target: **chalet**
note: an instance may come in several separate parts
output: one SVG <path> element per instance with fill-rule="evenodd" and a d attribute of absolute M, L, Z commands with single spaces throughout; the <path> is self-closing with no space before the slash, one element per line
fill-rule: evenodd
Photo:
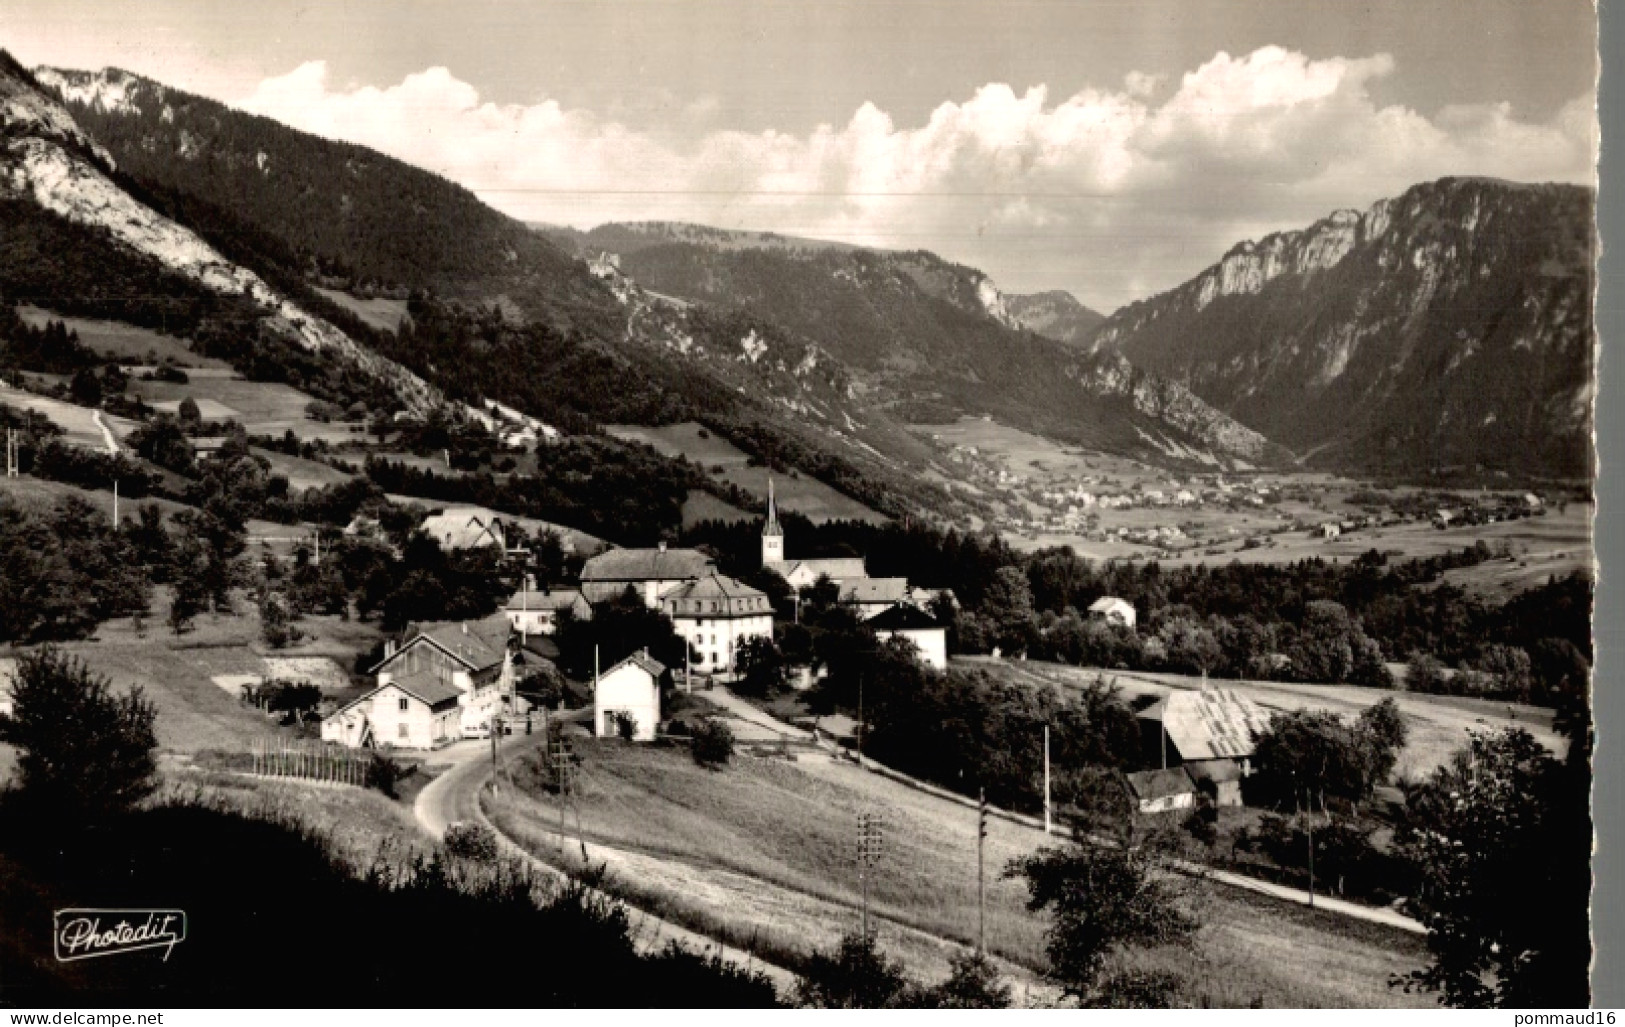
<path fill-rule="evenodd" d="M 1125 775 L 1126 784 L 1138 812 L 1144 814 L 1171 812 L 1194 807 L 1196 799 L 1196 786 L 1184 767 L 1144 771 Z"/>
<path fill-rule="evenodd" d="M 906 578 L 891 577 L 887 578 L 863 578 L 845 582 L 840 586 L 839 603 L 854 610 L 860 618 L 866 620 L 909 600 L 909 586 Z"/>
<path fill-rule="evenodd" d="M 611 549 L 586 561 L 581 573 L 581 593 L 588 603 L 596 604 L 613 600 L 630 589 L 652 609 L 659 609 L 661 599 L 668 593 L 684 584 L 714 573 L 715 567 L 710 557 L 694 549 L 670 549 L 663 543 L 653 549 Z"/>
<path fill-rule="evenodd" d="M 1091 618 L 1104 620 L 1110 623 L 1115 623 L 1134 631 L 1137 626 L 1137 613 L 1133 605 L 1122 598 L 1110 596 L 1104 596 L 1092 602 L 1087 611 Z"/>
<path fill-rule="evenodd" d="M 357 748 L 386 746 L 415 749 L 434 749 L 458 740 L 462 733 L 462 691 L 453 685 L 442 683 L 431 672 L 419 672 L 385 680 L 376 688 L 340 707 L 322 720 L 321 735 L 323 740 Z"/>
<path fill-rule="evenodd" d="M 462 725 L 466 728 L 489 723 L 493 715 L 517 711 L 513 687 L 513 662 L 507 645 L 512 630 L 506 615 L 497 615 L 480 622 L 445 623 L 420 627 L 373 668 L 380 686 L 393 681 L 434 681 L 458 690 Z"/>
<path fill-rule="evenodd" d="M 1164 769 L 1183 766 L 1198 786 L 1211 795 L 1218 806 L 1241 805 L 1240 781 L 1249 771 L 1256 738 L 1267 730 L 1268 718 L 1257 704 L 1233 689 L 1206 687 L 1172 692 L 1138 715 L 1145 733 L 1150 757 Z"/>
<path fill-rule="evenodd" d="M 1340 524 L 1331 522 L 1327 522 L 1320 525 L 1316 530 L 1317 534 L 1326 539 L 1334 539 L 1339 537 L 1343 530 Z"/>
<path fill-rule="evenodd" d="M 1432 518 L 1432 522 L 1435 527 L 1441 529 L 1447 528 L 1451 522 L 1457 519 L 1457 515 L 1453 510 L 1442 508 L 1435 511 Z"/>
<path fill-rule="evenodd" d="M 513 630 L 523 636 L 534 634 L 553 635 L 560 614 L 567 610 L 578 620 L 590 619 L 592 615 L 591 607 L 578 588 L 538 587 L 527 577 L 520 590 L 513 595 L 504 607 L 504 612 Z"/>
<path fill-rule="evenodd" d="M 714 573 L 694 581 L 684 583 L 666 594 L 661 600 L 661 608 L 671 620 L 678 635 L 686 640 L 695 654 L 701 673 L 731 674 L 735 669 L 737 653 L 741 644 L 752 638 L 772 639 L 773 630 L 773 608 L 765 593 L 726 576 Z"/>
<path fill-rule="evenodd" d="M 482 548 L 492 548 L 499 552 L 506 552 L 506 529 L 501 520 L 482 508 L 466 507 L 450 507 L 425 519 L 421 526 L 423 531 L 446 551 Z"/>
<path fill-rule="evenodd" d="M 653 741 L 661 710 L 660 695 L 662 683 L 668 673 L 666 667 L 642 651 L 626 658 L 598 676 L 594 688 L 594 734 L 599 737 L 619 737 L 622 724 L 628 722 L 632 725 L 632 739 L 638 741 Z"/>
<path fill-rule="evenodd" d="M 947 667 L 946 628 L 932 617 L 914 606 L 905 603 L 896 605 L 870 618 L 868 624 L 882 643 L 894 637 L 906 638 L 918 650 L 920 662 L 934 669 L 943 670 Z"/>

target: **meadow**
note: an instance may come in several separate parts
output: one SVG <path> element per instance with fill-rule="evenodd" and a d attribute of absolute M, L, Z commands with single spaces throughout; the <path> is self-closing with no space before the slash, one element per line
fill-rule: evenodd
<path fill-rule="evenodd" d="M 647 909 L 778 957 L 828 947 L 858 923 L 862 890 L 853 860 L 858 813 L 877 813 L 884 819 L 884 856 L 870 875 L 870 901 L 882 946 L 925 982 L 945 976 L 949 956 L 974 943 L 977 928 L 975 813 L 812 751 L 791 760 L 740 756 L 722 771 L 700 769 L 684 751 L 581 738 L 572 740 L 582 759 L 578 800 L 566 819 L 567 844 L 560 850 L 554 801 L 538 790 L 527 764 L 513 769 L 521 788 L 484 799 L 493 822 L 539 857 L 557 865 L 579 866 L 578 821 L 591 861 L 607 865 L 610 888 Z M 1192 946 L 1138 953 L 1113 962 L 1171 970 L 1183 981 L 1180 999 L 1191 1004 L 1297 1006 L 1402 1005 L 1428 1002 L 1387 988 L 1387 977 L 1420 965 L 1420 939 L 1192 881 L 1186 899 L 1204 923 Z M 1058 840 L 1021 825 L 991 820 L 987 845 L 987 940 L 1006 977 L 1032 1000 L 1052 1001 L 1055 993 L 1043 980 L 1045 920 L 1024 910 L 1025 885 L 1001 875 L 1010 860 Z"/>
<path fill-rule="evenodd" d="M 64 317 L 39 307 L 23 304 L 17 307 L 18 316 L 32 327 L 43 327 L 49 319 L 61 322 L 71 331 L 77 333 L 81 342 L 95 353 L 127 363 L 156 364 L 167 360 L 189 368 L 227 368 L 224 362 L 196 354 L 185 340 L 120 322 L 80 317 Z"/>
<path fill-rule="evenodd" d="M 728 441 L 691 422 L 657 427 L 622 425 L 605 426 L 608 433 L 620 439 L 647 444 L 667 457 L 684 456 L 691 462 L 702 466 L 715 477 L 745 489 L 765 507 L 769 475 L 773 478 L 775 496 L 781 508 L 799 513 L 818 523 L 834 520 L 853 520 L 881 523 L 886 518 L 861 503 L 808 476 L 799 474 L 773 474 L 764 466 L 751 466 L 749 456 Z M 759 517 L 762 512 L 756 511 L 749 515 Z"/>
<path fill-rule="evenodd" d="M 354 314 L 370 327 L 383 331 L 396 332 L 401 322 L 407 315 L 407 301 L 381 297 L 361 298 L 343 291 L 316 287 L 318 293 Z"/>

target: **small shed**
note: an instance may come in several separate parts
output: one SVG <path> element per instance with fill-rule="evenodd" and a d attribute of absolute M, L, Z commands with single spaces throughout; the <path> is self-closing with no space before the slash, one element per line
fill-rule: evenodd
<path fill-rule="evenodd" d="M 1195 804 L 1196 786 L 1183 766 L 1163 770 L 1150 770 L 1125 775 L 1129 791 L 1135 802 L 1137 812 L 1144 814 L 1154 814 L 1192 808 Z"/>
<path fill-rule="evenodd" d="M 1221 807 L 1238 807 L 1242 805 L 1241 784 L 1243 766 L 1235 760 L 1227 759 L 1189 761 L 1183 765 L 1198 790 L 1208 795 L 1215 805 Z"/>
<path fill-rule="evenodd" d="M 667 674 L 667 668 L 643 650 L 628 657 L 598 676 L 594 688 L 594 734 L 599 737 L 619 737 L 622 722 L 630 721 L 632 725 L 632 739 L 636 741 L 654 741 L 661 713 L 660 692 L 662 681 Z"/>

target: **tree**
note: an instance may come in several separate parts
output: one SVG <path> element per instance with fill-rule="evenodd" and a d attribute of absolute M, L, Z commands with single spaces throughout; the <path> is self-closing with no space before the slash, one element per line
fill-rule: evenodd
<path fill-rule="evenodd" d="M 797 985 L 798 1004 L 815 1008 L 877 1009 L 891 1005 L 904 995 L 908 983 L 902 967 L 879 950 L 874 935 L 852 932 L 843 936 L 834 952 L 815 951 L 807 960 Z"/>
<path fill-rule="evenodd" d="M 262 595 L 259 605 L 259 611 L 263 639 L 271 648 L 283 648 L 299 637 L 299 632 L 292 624 L 292 613 L 288 599 L 281 593 L 267 589 Z"/>
<path fill-rule="evenodd" d="M 910 997 L 907 1004 L 917 1008 L 962 1009 L 1002 1009 L 1010 1007 L 1011 993 L 1009 985 L 1001 981 L 993 964 L 983 955 L 973 952 L 956 954 L 950 960 L 951 972 L 947 979 Z"/>
<path fill-rule="evenodd" d="M 1478 733 L 1411 795 L 1409 822 L 1397 841 L 1420 871 L 1420 882 L 1413 897 L 1414 911 L 1428 928 L 1429 966 L 1393 983 L 1439 993 L 1444 1004 L 1456 1007 L 1583 1007 L 1589 1004 L 1591 853 L 1589 768 L 1582 762 L 1560 763 L 1525 730 L 1513 728 L 1493 733 Z"/>
<path fill-rule="evenodd" d="M 177 409 L 177 416 L 182 425 L 195 427 L 201 424 L 202 418 L 199 406 L 192 397 L 186 396 L 179 402 Z"/>
<path fill-rule="evenodd" d="M 1178 895 L 1167 879 L 1154 871 L 1150 858 L 1137 848 L 1074 844 L 1062 849 L 1046 849 L 1011 862 L 1005 876 L 1025 878 L 1029 892 L 1027 907 L 1032 912 L 1048 910 L 1053 918 L 1045 939 L 1050 971 L 1069 995 L 1085 999 L 1094 990 L 1109 954 L 1118 950 L 1182 943 L 1197 929 L 1196 920 L 1178 907 Z"/>
<path fill-rule="evenodd" d="M 175 417 L 162 413 L 133 430 L 125 441 L 142 458 L 177 473 L 189 476 L 195 472 L 195 453 L 193 445 L 185 434 L 180 423 Z"/>
<path fill-rule="evenodd" d="M 1364 755 L 1367 793 L 1388 780 L 1408 739 L 1408 728 L 1394 698 L 1389 696 L 1362 711 L 1355 723 L 1356 740 Z"/>
<path fill-rule="evenodd" d="M 74 402 L 84 406 L 95 407 L 100 405 L 103 397 L 103 388 L 101 380 L 89 367 L 80 369 L 73 374 L 69 387 L 69 395 Z"/>
<path fill-rule="evenodd" d="M 1009 652 L 1018 652 L 1025 648 L 1033 632 L 1034 610 L 1032 590 L 1026 575 L 1019 567 L 1009 566 L 999 568 L 985 592 L 980 607 L 980 613 L 990 621 L 997 644 Z"/>
<path fill-rule="evenodd" d="M 691 754 L 697 764 L 708 767 L 720 767 L 729 763 L 734 754 L 735 739 L 731 728 L 722 720 L 712 717 L 707 717 L 694 727 L 691 740 Z"/>
<path fill-rule="evenodd" d="M 1408 658 L 1404 683 L 1407 690 L 1423 693 L 1438 694 L 1446 692 L 1448 683 L 1443 663 L 1431 654 L 1415 650 Z"/>
<path fill-rule="evenodd" d="M 34 813 L 70 825 L 102 822 L 126 812 L 151 793 L 155 786 L 156 711 L 138 686 L 123 695 L 113 695 L 107 677 L 91 673 L 81 661 L 48 647 L 19 657 L 12 691 L 13 713 L 0 716 L 0 740 L 18 748 L 19 799 Z"/>
<path fill-rule="evenodd" d="M 784 656 L 772 639 L 764 636 L 752 636 L 739 643 L 736 653 L 736 668 L 740 675 L 733 688 L 742 694 L 762 698 L 770 697 L 785 689 L 788 679 L 788 670 Z"/>
<path fill-rule="evenodd" d="M 1528 652 L 1519 647 L 1490 642 L 1482 648 L 1475 663 L 1477 669 L 1491 677 L 1493 689 L 1500 697 L 1520 702 L 1526 702 L 1530 699 L 1533 685 L 1532 663 Z"/>
<path fill-rule="evenodd" d="M 1271 804 L 1280 807 L 1325 809 L 1328 795 L 1356 802 L 1366 797 L 1370 781 L 1368 756 L 1351 727 L 1334 714 L 1319 710 L 1298 710 L 1274 713 L 1266 732 L 1256 740 L 1253 758 L 1257 769 L 1250 785 Z"/>

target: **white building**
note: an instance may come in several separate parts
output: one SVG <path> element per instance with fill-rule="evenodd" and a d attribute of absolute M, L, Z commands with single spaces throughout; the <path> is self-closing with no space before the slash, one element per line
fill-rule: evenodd
<path fill-rule="evenodd" d="M 581 572 L 582 595 L 590 603 L 595 604 L 614 600 L 630 588 L 652 609 L 660 609 L 660 599 L 678 587 L 714 572 L 714 562 L 703 553 L 692 549 L 670 549 L 663 543 L 655 549 L 612 549 L 587 560 Z"/>
<path fill-rule="evenodd" d="M 632 739 L 638 741 L 653 741 L 660 718 L 660 686 L 668 669 L 643 651 L 632 655 L 598 676 L 594 691 L 594 734 L 599 737 L 619 737 L 621 721 L 629 720 L 633 723 Z"/>
<path fill-rule="evenodd" d="M 814 585 L 820 577 L 827 578 L 838 585 L 867 577 L 866 563 L 862 558 L 835 558 L 788 560 L 785 556 L 785 535 L 777 517 L 773 483 L 770 477 L 767 516 L 762 533 L 762 567 L 775 571 L 795 590 Z"/>
<path fill-rule="evenodd" d="M 501 520 L 482 508 L 472 507 L 449 507 L 439 513 L 430 516 L 423 521 L 421 529 L 446 551 L 480 548 L 492 548 L 499 552 L 506 552 L 506 530 Z"/>
<path fill-rule="evenodd" d="M 378 687 L 336 710 L 322 721 L 322 740 L 357 748 L 387 746 L 415 749 L 433 749 L 457 740 L 462 735 L 462 690 L 436 680 L 431 672 L 421 671 L 395 680 L 387 679 Z"/>
<path fill-rule="evenodd" d="M 505 605 L 504 612 L 513 630 L 523 635 L 550 635 L 555 632 L 559 615 L 568 610 L 579 620 L 590 619 L 593 611 L 578 588 L 537 588 L 527 580 L 523 586 Z"/>
<path fill-rule="evenodd" d="M 868 623 L 879 640 L 883 642 L 895 637 L 907 639 L 918 651 L 920 661 L 938 671 L 947 668 L 946 628 L 928 614 L 911 605 L 903 604 L 893 607 L 871 618 Z"/>
<path fill-rule="evenodd" d="M 686 640 L 697 657 L 698 669 L 701 673 L 731 674 L 735 669 L 739 646 L 749 638 L 771 638 L 773 633 L 773 610 L 769 598 L 760 591 L 723 575 L 711 574 L 672 590 L 662 600 L 662 609 L 671 620 L 678 635 Z"/>
<path fill-rule="evenodd" d="M 456 690 L 462 728 L 489 725 L 494 715 L 520 712 L 520 702 L 514 694 L 513 662 L 507 643 L 512 630 L 505 615 L 497 615 L 478 622 L 454 622 L 420 627 L 372 669 L 380 687 L 394 683 L 431 694 L 423 689 L 430 682 Z M 392 740 L 379 736 L 378 741 Z"/>
<path fill-rule="evenodd" d="M 910 589 L 906 578 L 893 577 L 889 578 L 863 578 L 842 583 L 838 601 L 853 610 L 860 619 L 866 620 L 909 600 Z"/>
<path fill-rule="evenodd" d="M 1088 611 L 1091 617 L 1122 625 L 1133 631 L 1137 625 L 1137 612 L 1132 604 L 1121 598 L 1110 596 L 1103 596 L 1095 601 L 1089 606 Z"/>

